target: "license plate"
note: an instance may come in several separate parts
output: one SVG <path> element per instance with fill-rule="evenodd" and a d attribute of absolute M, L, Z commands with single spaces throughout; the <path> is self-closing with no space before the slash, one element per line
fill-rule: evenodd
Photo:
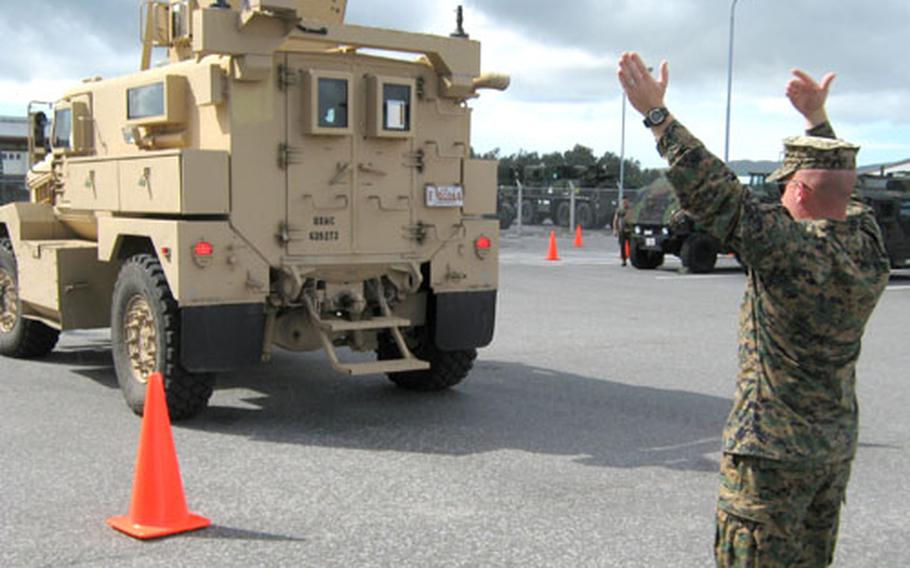
<path fill-rule="evenodd" d="M 442 186 L 428 185 L 426 188 L 426 203 L 428 207 L 462 207 L 464 202 L 463 189 L 461 185 L 454 185 Z"/>
<path fill-rule="evenodd" d="M 645 241 L 646 246 L 647 246 L 651 247 L 656 246 L 656 238 L 651 237 L 653 238 L 646 238 Z"/>

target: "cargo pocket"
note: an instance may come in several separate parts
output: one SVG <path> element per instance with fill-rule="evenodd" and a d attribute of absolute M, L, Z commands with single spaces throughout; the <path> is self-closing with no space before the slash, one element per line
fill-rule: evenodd
<path fill-rule="evenodd" d="M 717 512 L 715 544 L 715 557 L 717 568 L 751 568 L 757 565 L 757 542 L 754 532 L 756 527 L 753 522 L 737 517 L 719 509 Z"/>

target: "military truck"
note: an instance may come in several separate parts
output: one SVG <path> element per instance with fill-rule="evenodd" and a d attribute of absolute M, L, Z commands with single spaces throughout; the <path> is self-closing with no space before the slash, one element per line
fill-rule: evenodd
<path fill-rule="evenodd" d="M 736 255 L 734 251 L 704 231 L 682 210 L 669 182 L 664 175 L 640 190 L 632 209 L 631 218 L 632 232 L 629 242 L 631 264 L 638 269 L 654 269 L 662 265 L 666 254 L 671 254 L 679 257 L 684 267 L 691 273 L 709 273 L 714 270 L 719 253 Z M 765 174 L 755 173 L 750 175 L 748 187 L 761 201 L 768 203 L 779 201 L 780 197 L 777 184 L 764 183 Z"/>
<path fill-rule="evenodd" d="M 857 181 L 857 191 L 859 198 L 873 209 L 884 238 L 887 251 L 893 268 L 904 268 L 910 263 L 910 173 L 894 175 L 859 175 Z"/>
<path fill-rule="evenodd" d="M 562 165 L 558 166 L 547 166 L 542 163 L 525 167 L 516 181 L 522 184 L 522 225 L 542 224 L 548 220 L 557 226 L 568 227 L 572 219 L 573 202 L 575 207 L 574 222 L 586 229 L 599 229 L 610 224 L 617 205 L 618 191 L 614 180 L 606 178 L 594 167 Z M 500 186 L 500 220 L 515 220 L 518 208 L 518 186 Z M 627 194 L 634 194 L 635 190 L 627 190 Z"/>
<path fill-rule="evenodd" d="M 470 102 L 482 88 L 507 89 L 508 76 L 480 73 L 480 46 L 459 27 L 450 38 L 344 24 L 346 0 L 249 0 L 241 1 L 156 0 L 144 3 L 141 71 L 121 78 L 85 80 L 54 103 L 49 153 L 35 114 L 32 118 L 30 201 L 0 207 L 0 354 L 36 358 L 53 350 L 61 331 L 110 327 L 115 373 L 129 408 L 141 414 L 147 376 L 161 371 L 172 418 L 192 417 L 207 405 L 216 374 L 268 360 L 274 346 L 293 351 L 324 350 L 334 368 L 347 375 L 384 373 L 401 388 L 424 391 L 448 388 L 465 379 L 478 352 L 493 338 L 498 278 L 498 222 L 495 217 L 497 162 L 469 159 Z M 337 348 L 377 352 L 377 361 L 352 361 Z M 152 67 L 153 48 L 167 49 L 167 63 Z"/>

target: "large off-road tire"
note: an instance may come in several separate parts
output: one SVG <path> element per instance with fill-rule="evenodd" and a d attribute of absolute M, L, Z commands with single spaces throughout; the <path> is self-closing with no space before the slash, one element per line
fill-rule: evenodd
<path fill-rule="evenodd" d="M 680 252 L 680 256 L 683 266 L 687 268 L 691 273 L 700 274 L 710 273 L 714 270 L 717 260 L 718 251 L 715 241 L 709 235 L 698 233 L 692 233 L 687 237 L 682 246 Z"/>
<path fill-rule="evenodd" d="M 556 207 L 554 217 L 554 223 L 561 227 L 569 227 L 571 208 L 569 201 L 562 201 Z"/>
<path fill-rule="evenodd" d="M 190 373 L 180 366 L 180 313 L 166 280 L 159 260 L 150 254 L 138 254 L 128 259 L 121 268 L 113 293 L 111 326 L 113 359 L 118 382 L 127 404 L 135 414 L 142 416 L 148 376 L 155 372 L 162 372 L 169 413 L 172 420 L 186 419 L 198 414 L 206 407 L 214 387 L 214 375 L 210 373 Z"/>
<path fill-rule="evenodd" d="M 506 230 L 511 227 L 516 217 L 516 210 L 511 204 L 503 203 L 498 211 L 498 215 L 500 230 Z"/>
<path fill-rule="evenodd" d="M 664 253 L 657 251 L 651 251 L 643 249 L 639 246 L 635 240 L 630 240 L 630 261 L 635 268 L 645 270 L 652 270 L 657 268 L 663 264 L 664 260 Z"/>
<path fill-rule="evenodd" d="M 585 229 L 592 229 L 595 225 L 595 211 L 590 203 L 583 202 L 576 205 L 575 223 Z"/>
<path fill-rule="evenodd" d="M 18 285 L 18 276 L 16 260 L 10 240 L 3 237 L 0 241 L 0 355 L 18 358 L 36 358 L 46 355 L 52 351 L 58 341 L 60 332 L 40 322 L 22 317 L 22 309 Z"/>
<path fill-rule="evenodd" d="M 524 199 L 522 203 L 521 221 L 523 225 L 531 225 L 536 223 L 537 210 L 536 203 L 530 199 Z"/>
<path fill-rule="evenodd" d="M 408 347 L 417 358 L 429 362 L 432 367 L 428 370 L 386 374 L 388 378 L 398 386 L 404 389 L 424 392 L 444 390 L 461 383 L 469 373 L 477 356 L 477 350 L 443 351 L 437 348 L 427 334 L 424 327 L 404 334 Z M 377 354 L 379 360 L 397 359 L 401 357 L 398 347 L 391 334 L 385 333 L 380 336 Z"/>

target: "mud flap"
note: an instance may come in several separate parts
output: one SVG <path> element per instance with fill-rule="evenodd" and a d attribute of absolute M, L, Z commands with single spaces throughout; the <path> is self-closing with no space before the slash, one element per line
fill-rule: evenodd
<path fill-rule="evenodd" d="M 255 365 L 261 362 L 266 318 L 263 304 L 236 304 L 181 308 L 181 365 L 190 372 L 206 372 L 227 371 L 242 367 Z"/>
<path fill-rule="evenodd" d="M 434 328 L 434 343 L 440 349 L 446 351 L 456 351 L 484 347 L 490 344 L 493 338 L 495 322 L 496 300 L 497 290 L 490 291 L 434 294 L 431 301 L 431 318 Z"/>

